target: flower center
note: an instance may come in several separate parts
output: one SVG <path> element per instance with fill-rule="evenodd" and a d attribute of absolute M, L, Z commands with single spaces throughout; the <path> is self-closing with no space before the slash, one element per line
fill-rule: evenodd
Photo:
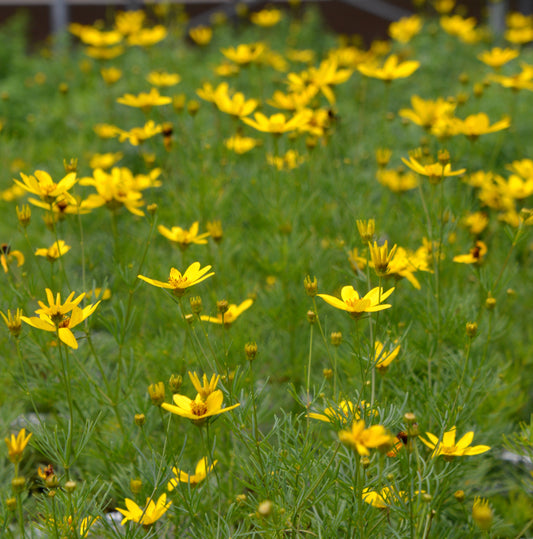
<path fill-rule="evenodd" d="M 206 403 L 202 402 L 191 401 L 191 413 L 197 416 L 202 416 L 206 414 L 208 409 Z"/>

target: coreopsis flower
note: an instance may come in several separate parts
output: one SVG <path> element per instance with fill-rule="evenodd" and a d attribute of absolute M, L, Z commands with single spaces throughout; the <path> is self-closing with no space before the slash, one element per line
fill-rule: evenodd
<path fill-rule="evenodd" d="M 205 401 L 210 394 L 216 391 L 217 385 L 220 379 L 220 375 L 213 374 L 209 380 L 204 372 L 201 381 L 196 372 L 192 372 L 188 371 L 189 377 L 193 385 L 201 399 Z"/>
<path fill-rule="evenodd" d="M 177 394 L 173 395 L 173 404 L 167 403 L 163 403 L 161 407 L 170 412 L 180 416 L 191 420 L 197 424 L 202 424 L 208 419 L 212 417 L 229 411 L 241 405 L 240 402 L 225 408 L 222 407 L 223 399 L 223 392 L 219 389 L 213 389 L 210 381 L 209 388 L 212 391 L 204 398 L 199 391 L 194 400 L 183 395 Z M 218 383 L 218 376 L 214 379 Z"/>
<path fill-rule="evenodd" d="M 239 65 L 246 65 L 256 61 L 266 48 L 265 44 L 261 43 L 254 43 L 252 44 L 240 44 L 236 47 L 230 47 L 221 49 L 222 54 L 231 61 Z"/>
<path fill-rule="evenodd" d="M 76 173 L 72 172 L 68 174 L 57 183 L 53 181 L 50 175 L 46 172 L 38 169 L 33 175 L 28 176 L 20 172 L 22 182 L 16 179 L 12 180 L 25 190 L 40 197 L 43 201 L 50 203 L 54 201 L 58 196 L 63 195 L 71 202 L 75 202 L 74 197 L 68 192 L 73 186 L 77 182 Z"/>
<path fill-rule="evenodd" d="M 91 156 L 89 163 L 90 168 L 93 169 L 99 168 L 105 170 L 110 168 L 123 158 L 124 154 L 121 152 L 110 152 L 106 153 L 96 153 Z"/>
<path fill-rule="evenodd" d="M 11 250 L 10 245 L 3 243 L 5 244 L 0 244 L 0 263 L 5 273 L 8 273 L 9 269 L 9 263 L 14 259 L 19 267 L 24 264 L 25 258 L 22 252 L 17 250 Z"/>
<path fill-rule="evenodd" d="M 206 228 L 211 237 L 215 243 L 220 243 L 223 238 L 223 231 L 222 224 L 220 220 L 215 220 L 213 221 L 208 221 L 206 224 Z"/>
<path fill-rule="evenodd" d="M 369 404 L 364 401 L 362 401 L 357 405 L 348 400 L 341 400 L 339 403 L 328 407 L 324 409 L 323 413 L 310 412 L 306 415 L 310 418 L 329 423 L 333 423 L 345 426 L 349 421 L 358 420 L 361 418 L 361 412 L 369 409 Z"/>
<path fill-rule="evenodd" d="M 504 34 L 505 40 L 513 44 L 518 45 L 523 45 L 533 40 L 533 28 L 531 22 L 527 25 L 516 27 L 511 27 L 506 30 Z"/>
<path fill-rule="evenodd" d="M 269 154 L 267 156 L 267 162 L 276 168 L 280 171 L 285 170 L 292 170 L 296 168 L 305 161 L 305 158 L 299 154 L 296 150 L 290 149 L 282 156 L 276 156 Z"/>
<path fill-rule="evenodd" d="M 108 47 L 116 45 L 122 41 L 123 37 L 119 32 L 113 30 L 109 31 L 103 31 L 99 30 L 93 26 L 82 26 L 77 33 L 77 35 L 84 44 L 94 47 Z"/>
<path fill-rule="evenodd" d="M 375 219 L 361 220 L 363 219 L 356 219 L 356 226 L 360 237 L 363 242 L 367 243 L 373 239 L 375 232 Z"/>
<path fill-rule="evenodd" d="M 422 19 L 417 14 L 409 17 L 404 17 L 397 21 L 393 22 L 389 25 L 388 31 L 391 38 L 401 43 L 407 43 L 415 36 L 420 33 L 422 26 Z"/>
<path fill-rule="evenodd" d="M 487 531 L 491 528 L 494 516 L 493 511 L 489 504 L 488 500 L 479 497 L 475 497 L 475 498 L 472 510 L 472 518 L 477 525 L 481 529 L 479 530 Z"/>
<path fill-rule="evenodd" d="M 489 446 L 483 445 L 471 446 L 475 434 L 471 431 L 465 434 L 461 439 L 456 442 L 456 426 L 445 432 L 441 440 L 436 436 L 426 431 L 427 440 L 420 436 L 420 440 L 428 447 L 433 450 L 431 457 L 434 458 L 442 455 L 444 459 L 449 461 L 458 456 L 468 456 L 481 454 L 491 449 Z"/>
<path fill-rule="evenodd" d="M 173 294 L 179 297 L 183 296 L 189 287 L 199 283 L 215 274 L 212 272 L 208 273 L 212 266 L 201 267 L 199 262 L 195 262 L 189 266 L 186 271 L 182 274 L 175 268 L 171 268 L 169 278 L 167 282 L 163 282 L 140 275 L 137 276 L 137 277 L 154 286 L 171 290 Z"/>
<path fill-rule="evenodd" d="M 471 44 L 476 42 L 480 39 L 480 35 L 475 28 L 477 23 L 476 19 L 474 17 L 464 18 L 459 15 L 455 15 L 451 16 L 442 16 L 440 19 L 440 24 L 444 31 L 450 35 L 457 37 L 465 43 Z"/>
<path fill-rule="evenodd" d="M 251 150 L 260 145 L 262 141 L 255 139 L 251 137 L 245 137 L 239 134 L 238 134 L 225 140 L 224 144 L 226 148 L 238 154 L 243 154 Z"/>
<path fill-rule="evenodd" d="M 473 264 L 480 264 L 483 260 L 487 252 L 487 248 L 486 244 L 482 240 L 477 240 L 473 248 L 471 248 L 469 253 L 467 254 L 458 255 L 453 258 L 453 261 L 458 263 Z"/>
<path fill-rule="evenodd" d="M 166 27 L 162 25 L 157 25 L 152 28 L 141 28 L 138 32 L 132 33 L 128 36 L 128 45 L 133 46 L 149 47 L 154 45 L 165 39 L 168 33 Z"/>
<path fill-rule="evenodd" d="M 14 434 L 11 434 L 10 438 L 4 438 L 8 449 L 8 454 L 9 460 L 13 463 L 18 463 L 22 459 L 22 455 L 24 450 L 28 443 L 33 433 L 29 433 L 26 437 L 26 432 L 23 427 L 18 433 L 16 438 Z"/>
<path fill-rule="evenodd" d="M 115 136 L 118 135 L 120 142 L 128 141 L 132 146 L 137 146 L 146 140 L 155 136 L 163 131 L 163 126 L 160 124 L 156 124 L 152 119 L 146 122 L 144 126 L 135 127 L 127 131 L 118 129 Z"/>
<path fill-rule="evenodd" d="M 122 76 L 123 72 L 118 68 L 113 66 L 108 68 L 102 68 L 100 71 L 102 77 L 104 81 L 107 85 L 112 85 L 119 81 Z"/>
<path fill-rule="evenodd" d="M 88 56 L 95 59 L 100 60 L 110 60 L 116 58 L 121 55 L 125 52 L 125 48 L 120 45 L 109 47 L 86 47 L 83 52 Z"/>
<path fill-rule="evenodd" d="M 80 185 L 93 186 L 97 192 L 96 194 L 90 194 L 85 201 L 85 206 L 92 209 L 100 207 L 105 205 L 109 210 L 114 211 L 124 207 L 134 214 L 139 216 L 143 216 L 144 212 L 138 208 L 144 205 L 142 198 L 142 194 L 136 184 L 132 180 L 132 175 L 125 173 L 125 168 L 113 167 L 110 174 L 100 169 L 94 169 L 92 177 L 85 177 L 80 180 Z"/>
<path fill-rule="evenodd" d="M 519 56 L 520 52 L 518 50 L 514 49 L 507 48 L 503 49 L 499 47 L 495 47 L 487 51 L 484 51 L 476 56 L 478 59 L 487 65 L 497 70 L 510 61 Z"/>
<path fill-rule="evenodd" d="M 441 15 L 446 14 L 451 12 L 455 6 L 456 2 L 456 0 L 433 0 L 432 4 L 436 11 Z"/>
<path fill-rule="evenodd" d="M 396 193 L 401 193 L 416 188 L 418 185 L 418 177 L 413 172 L 401 170 L 377 170 L 376 177 L 379 183 Z"/>
<path fill-rule="evenodd" d="M 350 430 L 342 430 L 338 433 L 340 441 L 344 444 L 356 450 L 360 456 L 370 456 L 370 449 L 385 449 L 392 445 L 394 438 L 382 425 L 374 425 L 367 428 L 363 419 L 358 421 L 354 421 Z"/>
<path fill-rule="evenodd" d="M 191 485 L 196 485 L 203 481 L 216 465 L 218 461 L 216 460 L 210 465 L 208 467 L 208 460 L 206 456 L 197 463 L 194 474 L 189 474 L 182 470 L 175 467 L 172 468 L 172 471 L 176 477 L 170 480 L 167 487 L 170 492 L 175 489 L 179 483 L 185 483 Z"/>
<path fill-rule="evenodd" d="M 212 41 L 213 31 L 211 27 L 200 25 L 189 30 L 189 36 L 193 42 L 200 46 L 206 46 Z"/>
<path fill-rule="evenodd" d="M 456 176 L 464 173 L 466 169 L 461 169 L 453 171 L 450 162 L 444 165 L 438 161 L 437 162 L 424 165 L 419 162 L 416 158 L 410 155 L 408 160 L 402 157 L 402 162 L 411 169 L 421 175 L 427 176 L 431 183 L 438 183 L 446 177 Z"/>
<path fill-rule="evenodd" d="M 58 220 L 64 219 L 66 215 L 81 215 L 90 213 L 91 209 L 85 200 L 81 200 L 75 197 L 73 202 L 70 198 L 67 199 L 64 195 L 60 195 L 55 199 L 53 203 L 48 203 L 34 199 L 28 199 L 33 205 L 44 209 L 53 214 L 54 222 Z"/>
<path fill-rule="evenodd" d="M 358 71 L 365 76 L 382 80 L 389 83 L 393 80 L 400 78 L 404 78 L 408 77 L 416 71 L 420 67 L 420 62 L 416 61 L 408 61 L 400 62 L 397 55 L 393 54 L 387 58 L 382 67 L 378 67 L 373 63 L 363 63 L 357 66 Z"/>
<path fill-rule="evenodd" d="M 398 492 L 394 487 L 384 487 L 379 491 L 374 491 L 368 488 L 364 488 L 362 492 L 362 499 L 367 503 L 379 509 L 386 509 L 393 505 L 403 504 L 405 501 L 405 493 L 402 491 Z"/>
<path fill-rule="evenodd" d="M 50 289 L 46 289 L 47 298 L 49 303 L 48 306 L 40 301 L 38 302 L 41 308 L 35 311 L 38 317 L 29 317 L 21 316 L 21 320 L 33 327 L 46 331 L 56 333 L 61 341 L 73 349 L 78 349 L 78 343 L 71 330 L 93 314 L 100 302 L 81 308 L 77 306 L 85 296 L 84 292 L 73 301 L 72 299 L 76 293 L 72 292 L 62 305 L 61 300 L 60 293 L 57 293 L 55 300 Z"/>
<path fill-rule="evenodd" d="M 278 9 L 264 9 L 250 14 L 250 21 L 254 24 L 261 27 L 271 27 L 277 24 L 281 20 L 282 16 L 282 12 Z"/>
<path fill-rule="evenodd" d="M 214 67 L 214 73 L 222 77 L 229 77 L 234 76 L 238 74 L 240 70 L 239 66 L 227 61 L 223 61 L 218 65 Z"/>
<path fill-rule="evenodd" d="M 382 276 L 387 274 L 389 270 L 389 265 L 395 254 L 398 245 L 393 246 L 389 252 L 388 247 L 388 241 L 385 241 L 380 247 L 375 240 L 373 244 L 369 242 L 369 251 L 372 264 L 378 276 Z"/>
<path fill-rule="evenodd" d="M 3 319 L 10 333 L 15 337 L 19 336 L 22 328 L 22 324 L 21 320 L 22 310 L 17 308 L 13 315 L 9 309 L 7 311 L 7 316 L 2 312 L 0 310 L 0 315 Z"/>
<path fill-rule="evenodd" d="M 338 69 L 338 61 L 334 56 L 320 62 L 319 68 L 311 67 L 299 74 L 294 73 L 290 73 L 287 78 L 288 85 L 290 90 L 295 93 L 303 93 L 306 89 L 310 87 L 322 92 L 332 106 L 335 102 L 335 96 L 330 86 L 337 85 L 346 82 L 354 72 L 349 69 Z"/>
<path fill-rule="evenodd" d="M 341 289 L 341 299 L 327 294 L 316 294 L 329 304 L 336 308 L 346 311 L 354 318 L 357 318 L 364 313 L 368 313 L 375 312 L 390 308 L 390 304 L 381 303 L 388 298 L 394 290 L 394 287 L 385 292 L 379 287 L 374 288 L 367 293 L 364 297 L 360 297 L 358 293 L 350 284 Z"/>
<path fill-rule="evenodd" d="M 259 101 L 255 99 L 246 99 L 243 93 L 237 92 L 232 95 L 229 92 L 225 93 L 220 92 L 215 98 L 214 104 L 217 106 L 220 111 L 231 115 L 240 118 L 250 115 L 259 105 Z"/>
<path fill-rule="evenodd" d="M 299 110 L 306 108 L 318 92 L 318 86 L 310 85 L 297 92 L 285 93 L 278 90 L 275 91 L 271 99 L 267 100 L 267 103 L 275 108 L 292 111 Z"/>
<path fill-rule="evenodd" d="M 515 92 L 525 89 L 533 92 L 533 71 L 530 66 L 522 62 L 522 71 L 514 75 L 508 76 L 492 74 L 490 80 L 495 82 L 506 88 L 510 88 Z"/>
<path fill-rule="evenodd" d="M 205 82 L 202 87 L 196 90 L 196 94 L 205 101 L 215 104 L 218 99 L 220 95 L 228 94 L 229 90 L 229 86 L 227 82 L 223 82 L 214 87 L 210 84 L 212 83 Z"/>
<path fill-rule="evenodd" d="M 223 313 L 218 313 L 216 317 L 204 315 L 200 317 L 202 321 L 206 321 L 218 324 L 222 324 L 226 327 L 230 327 L 235 320 L 246 310 L 251 307 L 253 303 L 253 299 L 247 299 L 238 305 L 234 304 L 230 304 L 227 310 Z"/>
<path fill-rule="evenodd" d="M 385 372 L 393 360 L 398 356 L 401 346 L 395 340 L 392 350 L 386 350 L 384 346 L 380 341 L 375 341 L 375 367 L 381 372 Z"/>
<path fill-rule="evenodd" d="M 160 71 L 151 71 L 146 78 L 149 83 L 153 86 L 164 87 L 169 87 L 177 85 L 181 82 L 181 78 L 179 74 L 175 73 L 171 73 Z"/>
<path fill-rule="evenodd" d="M 130 11 L 120 11 L 115 14 L 115 19 L 114 24 L 117 31 L 126 36 L 130 34 L 136 33 L 141 30 L 147 14 L 142 10 L 132 10 Z"/>
<path fill-rule="evenodd" d="M 271 133 L 275 135 L 280 135 L 298 129 L 307 123 L 311 114 L 311 110 L 305 110 L 296 113 L 292 118 L 288 119 L 281 113 L 277 113 L 269 117 L 259 112 L 254 113 L 254 119 L 248 118 L 242 118 L 242 121 L 259 131 L 264 132 Z"/>
<path fill-rule="evenodd" d="M 207 244 L 207 238 L 209 235 L 209 231 L 201 234 L 198 233 L 199 227 L 199 223 L 195 221 L 188 230 L 175 225 L 170 229 L 162 225 L 158 225 L 158 232 L 172 242 L 177 244 L 184 251 L 190 244 Z"/>
<path fill-rule="evenodd" d="M 166 493 L 164 493 L 158 498 L 157 502 L 154 503 L 153 499 L 148 498 L 144 508 L 139 507 L 133 500 L 126 498 L 125 501 L 126 509 L 116 508 L 124 517 L 120 525 L 124 525 L 128 520 L 145 526 L 149 526 L 159 520 L 169 508 L 173 501 L 166 502 Z"/>
<path fill-rule="evenodd" d="M 146 112 L 150 110 L 154 106 L 160 106 L 168 104 L 172 102 L 171 98 L 167 96 L 161 96 L 157 88 L 152 88 L 149 93 L 142 92 L 137 95 L 130 94 L 126 94 L 123 96 L 116 99 L 117 103 L 123 104 L 129 106 L 139 108 Z"/>
<path fill-rule="evenodd" d="M 462 223 L 469 231 L 472 235 L 476 236 L 482 233 L 489 223 L 489 218 L 486 212 L 477 211 L 479 212 L 468 213 L 462 220 Z"/>
<path fill-rule="evenodd" d="M 67 245 L 63 240 L 59 240 L 55 242 L 48 248 L 40 248 L 35 251 L 35 256 L 42 256 L 47 258 L 51 262 L 53 262 L 68 252 L 71 248 L 71 246 Z"/>
<path fill-rule="evenodd" d="M 93 128 L 94 132 L 101 138 L 105 139 L 112 138 L 116 137 L 121 131 L 121 129 L 111 124 L 96 124 Z"/>
<path fill-rule="evenodd" d="M 411 98 L 411 103 L 412 109 L 400 109 L 399 116 L 407 119 L 427 130 L 431 129 L 436 123 L 444 117 L 449 118 L 453 116 L 456 105 L 440 97 L 435 100 L 425 100 L 414 94 Z"/>
<path fill-rule="evenodd" d="M 481 135 L 499 131 L 506 129 L 510 126 L 510 117 L 505 117 L 501 120 L 491 125 L 488 115 L 484 113 L 469 115 L 469 116 L 463 120 L 455 119 L 458 124 L 458 131 L 471 140 L 476 140 Z"/>

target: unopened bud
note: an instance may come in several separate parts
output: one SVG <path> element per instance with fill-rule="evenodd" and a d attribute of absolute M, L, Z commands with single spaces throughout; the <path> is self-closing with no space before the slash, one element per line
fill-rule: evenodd
<path fill-rule="evenodd" d="M 258 352 L 258 348 L 256 343 L 254 342 L 249 342 L 251 343 L 246 343 L 244 348 L 247 359 L 251 361 L 254 360 Z"/>
<path fill-rule="evenodd" d="M 174 394 L 178 393 L 181 387 L 183 380 L 183 379 L 181 375 L 176 375 L 172 374 L 170 377 L 169 381 L 169 385 L 172 392 Z"/>
<path fill-rule="evenodd" d="M 330 336 L 332 346 L 338 347 L 341 343 L 342 341 L 342 333 L 340 332 L 332 332 Z"/>
<path fill-rule="evenodd" d="M 307 319 L 310 324 L 314 324 L 316 321 L 317 316 L 315 312 L 311 310 L 308 310 L 307 313 Z"/>
<path fill-rule="evenodd" d="M 65 483 L 64 487 L 67 492 L 70 493 L 74 492 L 77 486 L 77 484 L 75 481 L 71 480 L 70 480 Z"/>
<path fill-rule="evenodd" d="M 146 419 L 144 414 L 140 413 L 141 414 L 135 414 L 134 418 L 134 422 L 137 426 L 142 427 L 145 423 Z"/>
<path fill-rule="evenodd" d="M 229 304 L 227 300 L 219 300 L 221 301 L 217 301 L 217 311 L 218 313 L 223 315 L 224 314 L 228 311 L 229 307 Z"/>
<path fill-rule="evenodd" d="M 311 297 L 312 297 L 316 296 L 318 288 L 317 280 L 314 276 L 312 280 L 309 275 L 307 275 L 304 280 L 304 287 L 307 295 Z"/>
<path fill-rule="evenodd" d="M 142 480 L 138 478 L 136 478 L 130 480 L 130 489 L 133 494 L 139 494 L 142 488 Z"/>
<path fill-rule="evenodd" d="M 486 309 L 490 311 L 494 309 L 496 305 L 497 302 L 496 299 L 489 294 L 485 302 L 485 305 Z"/>
<path fill-rule="evenodd" d="M 197 315 L 201 313 L 203 308 L 201 296 L 195 296 L 190 298 L 190 303 L 192 312 Z"/>
<path fill-rule="evenodd" d="M 257 511 L 260 516 L 263 517 L 267 517 L 271 514 L 273 509 L 273 505 L 272 501 L 268 500 L 265 500 L 259 504 Z"/>
<path fill-rule="evenodd" d="M 22 476 L 20 476 L 12 479 L 11 484 L 12 488 L 15 493 L 20 493 L 24 488 L 26 483 L 26 479 Z"/>
<path fill-rule="evenodd" d="M 463 490 L 457 490 L 456 492 L 455 490 L 454 496 L 457 501 L 461 503 L 463 503 L 465 499 L 465 494 Z"/>
<path fill-rule="evenodd" d="M 149 395 L 152 402 L 155 406 L 160 406 L 164 402 L 165 398 L 165 386 L 163 382 L 159 382 L 155 384 L 151 384 L 148 388 Z"/>
<path fill-rule="evenodd" d="M 472 338 L 476 335 L 478 330 L 478 326 L 476 322 L 469 322 L 467 323 L 466 324 L 466 332 L 468 337 Z"/>

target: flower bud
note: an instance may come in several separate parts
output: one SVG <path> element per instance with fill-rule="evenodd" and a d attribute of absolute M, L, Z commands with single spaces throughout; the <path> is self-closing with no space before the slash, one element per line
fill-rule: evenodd
<path fill-rule="evenodd" d="M 457 490 L 454 494 L 455 499 L 459 502 L 462 503 L 464 502 L 465 498 L 465 494 L 463 490 Z"/>
<path fill-rule="evenodd" d="M 142 488 L 142 480 L 138 478 L 136 478 L 130 480 L 130 489 L 131 491 L 134 495 L 139 494 Z"/>
<path fill-rule="evenodd" d="M 193 314 L 199 315 L 202 311 L 203 306 L 202 305 L 202 300 L 200 296 L 194 296 L 189 299 L 191 307 Z"/>
<path fill-rule="evenodd" d="M 178 393 L 181 387 L 182 383 L 183 380 L 181 375 L 176 375 L 172 374 L 170 377 L 169 381 L 169 385 L 172 392 L 174 394 Z"/>
<path fill-rule="evenodd" d="M 258 515 L 262 517 L 269 517 L 273 510 L 273 505 L 272 501 L 268 500 L 265 500 L 259 504 L 257 511 Z"/>
<path fill-rule="evenodd" d="M 249 342 L 251 343 L 246 343 L 244 348 L 247 359 L 250 361 L 254 360 L 258 352 L 258 348 L 256 343 L 254 342 Z"/>
<path fill-rule="evenodd" d="M 341 344 L 342 340 L 342 333 L 340 332 L 332 332 L 330 336 L 331 344 L 336 347 L 337 347 Z"/>
<path fill-rule="evenodd" d="M 20 476 L 12 479 L 11 484 L 12 488 L 15 493 L 20 493 L 24 488 L 26 483 L 26 479 L 22 476 Z"/>
<path fill-rule="evenodd" d="M 490 295 L 490 292 L 489 295 L 486 300 L 485 303 L 485 305 L 486 309 L 490 311 L 494 309 L 497 303 L 495 298 Z"/>
<path fill-rule="evenodd" d="M 221 301 L 217 301 L 217 312 L 222 315 L 226 313 L 227 312 L 229 308 L 229 304 L 227 300 L 219 300 Z"/>
<path fill-rule="evenodd" d="M 66 159 L 63 160 L 63 163 L 65 171 L 68 174 L 72 172 L 77 172 L 78 164 L 78 159 L 76 158 L 72 158 L 68 161 L 68 163 Z"/>
<path fill-rule="evenodd" d="M 466 332 L 468 337 L 472 338 L 476 335 L 478 330 L 478 326 L 476 322 L 469 322 L 467 323 L 466 324 Z"/>
<path fill-rule="evenodd" d="M 75 481 L 71 480 L 70 480 L 65 483 L 64 487 L 67 492 L 70 493 L 74 492 L 77 486 L 77 484 Z"/>
<path fill-rule="evenodd" d="M 196 115 L 200 107 L 200 105 L 198 101 L 194 100 L 190 100 L 187 104 L 187 110 L 189 114 L 193 117 Z"/>
<path fill-rule="evenodd" d="M 489 505 L 488 500 L 476 497 L 473 505 L 472 512 L 472 517 L 474 521 L 481 530 L 486 531 L 490 529 L 492 525 L 493 519 L 493 511 Z"/>
<path fill-rule="evenodd" d="M 317 316 L 315 312 L 311 310 L 308 310 L 307 313 L 307 319 L 310 324 L 314 324 L 316 321 Z"/>
<path fill-rule="evenodd" d="M 18 220 L 20 225 L 24 228 L 25 228 L 29 225 L 31 218 L 31 210 L 29 206 L 30 205 L 24 204 L 20 210 L 17 204 L 16 209 L 16 211 Z"/>
<path fill-rule="evenodd" d="M 145 421 L 146 419 L 144 414 L 140 413 L 141 414 L 135 414 L 134 419 L 135 424 L 140 427 L 142 427 L 145 423 Z"/>
<path fill-rule="evenodd" d="M 155 384 L 151 384 L 148 388 L 149 395 L 152 402 L 155 406 L 160 406 L 164 402 L 165 398 L 165 386 L 163 382 L 159 382 Z"/>
<path fill-rule="evenodd" d="M 316 296 L 318 288 L 317 281 L 316 277 L 313 277 L 313 279 L 308 275 L 307 275 L 304 280 L 304 286 L 306 293 L 308 296 L 312 297 Z"/>
<path fill-rule="evenodd" d="M 333 376 L 333 370 L 330 368 L 324 368 L 323 371 L 323 376 L 328 380 L 332 378 Z"/>
<path fill-rule="evenodd" d="M 17 507 L 17 502 L 16 498 L 12 497 L 6 500 L 6 505 L 8 510 L 11 511 L 15 511 Z"/>

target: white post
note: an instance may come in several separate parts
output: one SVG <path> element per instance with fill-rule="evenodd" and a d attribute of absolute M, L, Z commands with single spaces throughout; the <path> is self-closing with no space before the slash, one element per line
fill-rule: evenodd
<path fill-rule="evenodd" d="M 489 25 L 492 31 L 496 35 L 500 35 L 504 33 L 506 26 L 507 0 L 496 0 L 488 3 L 489 17 Z"/>
<path fill-rule="evenodd" d="M 66 0 L 53 0 L 51 6 L 51 19 L 52 33 L 57 34 L 63 31 L 66 27 L 68 23 L 68 9 L 67 5 Z"/>

